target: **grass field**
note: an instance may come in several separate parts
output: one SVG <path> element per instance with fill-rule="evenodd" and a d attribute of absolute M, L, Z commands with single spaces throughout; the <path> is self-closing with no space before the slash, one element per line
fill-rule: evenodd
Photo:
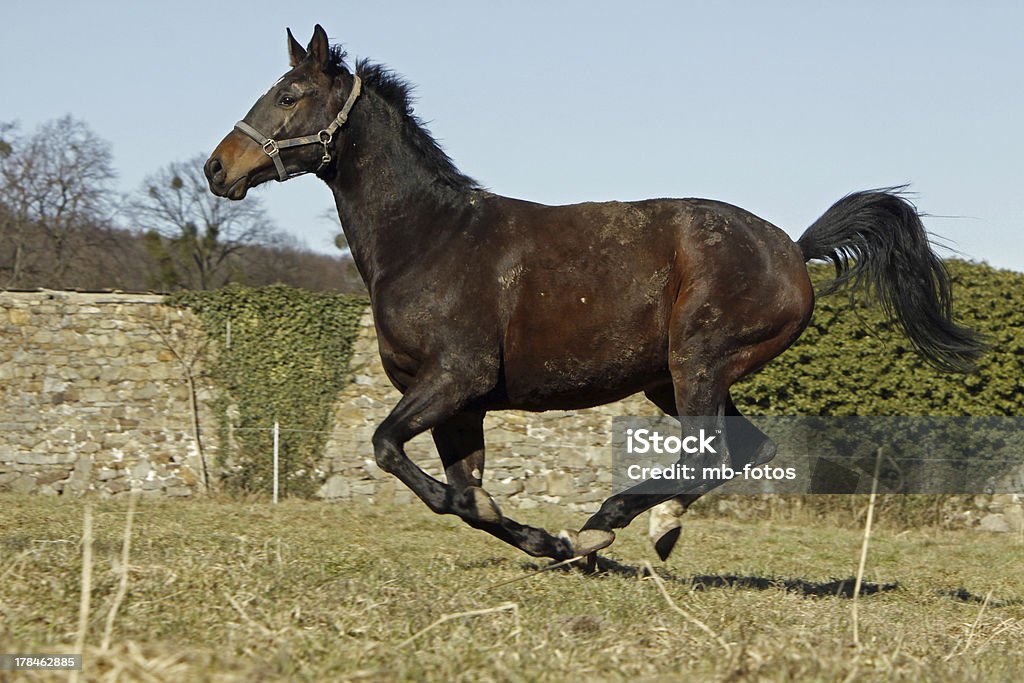
<path fill-rule="evenodd" d="M 288 501 L 274 508 L 265 502 L 140 500 L 135 514 L 126 591 L 111 622 L 110 609 L 118 600 L 127 500 L 59 499 L 2 495 L 0 503 L 0 652 L 72 652 L 79 632 L 83 517 L 89 503 L 93 525 L 91 586 L 81 681 L 575 680 L 839 681 L 850 680 L 961 681 L 1020 681 L 1024 676 L 1024 544 L 1019 537 L 928 529 L 903 531 L 883 523 L 872 535 L 863 593 L 857 601 L 859 646 L 853 642 L 851 579 L 857 568 L 863 534 L 851 525 L 841 529 L 814 519 L 746 523 L 696 516 L 688 519 L 674 557 L 662 566 L 644 539 L 645 518 L 621 534 L 607 555 L 620 564 L 601 576 L 556 570 L 529 576 L 540 564 L 451 517 L 436 517 L 421 506 L 379 506 Z M 521 520 L 557 528 L 578 526 L 583 518 L 541 509 Z M 0 680 L 68 680 L 68 673 L 0 673 Z M 637 571 L 646 560 L 656 566 L 656 579 Z"/>

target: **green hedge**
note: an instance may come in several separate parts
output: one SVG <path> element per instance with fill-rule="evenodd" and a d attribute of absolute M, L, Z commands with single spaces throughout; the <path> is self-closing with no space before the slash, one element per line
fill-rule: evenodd
<path fill-rule="evenodd" d="M 312 292 L 277 285 L 261 288 L 230 286 L 219 290 L 186 292 L 170 296 L 167 303 L 191 309 L 201 320 L 209 337 L 217 343 L 209 371 L 222 393 L 214 403 L 221 419 L 221 447 L 232 467 L 226 474 L 225 484 L 230 491 L 271 491 L 272 424 L 277 420 L 281 426 L 280 443 L 281 490 L 283 495 L 310 496 L 322 482 L 324 474 L 316 469 L 332 422 L 332 412 L 338 393 L 346 383 L 353 342 L 357 334 L 359 320 L 368 305 L 367 298 Z"/>
<path fill-rule="evenodd" d="M 991 348 L 979 364 L 976 374 L 961 375 L 938 372 L 923 361 L 898 329 L 885 322 L 878 306 L 859 304 L 852 310 L 847 296 L 839 294 L 818 298 L 810 325 L 792 347 L 761 370 L 734 387 L 733 396 L 742 411 L 752 414 L 779 415 L 968 415 L 1020 415 L 1024 398 L 1024 274 L 992 268 L 986 265 L 953 260 L 946 263 L 953 280 L 954 312 L 963 323 L 987 335 Z M 830 266 L 816 265 L 810 269 L 817 289 L 833 272 Z"/>

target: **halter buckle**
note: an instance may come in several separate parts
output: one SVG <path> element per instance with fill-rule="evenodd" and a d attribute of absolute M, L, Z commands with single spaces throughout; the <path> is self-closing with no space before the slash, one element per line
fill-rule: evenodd
<path fill-rule="evenodd" d="M 274 157 L 280 153 L 280 149 L 277 142 L 272 139 L 268 139 L 263 145 L 263 150 L 267 156 Z"/>

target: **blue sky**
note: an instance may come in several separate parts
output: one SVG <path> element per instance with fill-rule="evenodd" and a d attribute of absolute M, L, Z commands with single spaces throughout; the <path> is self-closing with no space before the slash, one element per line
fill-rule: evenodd
<path fill-rule="evenodd" d="M 112 144 L 121 188 L 129 191 L 162 166 L 210 150 L 287 66 L 285 26 L 305 43 L 317 21 L 354 56 L 385 62 L 417 85 L 417 111 L 462 170 L 496 193 L 549 203 L 665 196 L 714 198 L 743 206 L 796 236 L 833 202 L 853 190 L 910 182 L 929 229 L 943 236 L 967 257 L 1024 272 L 1020 225 L 1024 220 L 1024 39 L 1024 4 L 1016 2 L 515 2 L 193 2 L 36 2 L 7 6 L 1 26 L 0 121 L 19 120 L 23 131 L 68 112 L 84 121 Z M 276 223 L 314 249 L 330 252 L 332 225 L 320 216 L 333 205 L 327 188 L 311 177 L 272 185 L 258 192 Z"/>

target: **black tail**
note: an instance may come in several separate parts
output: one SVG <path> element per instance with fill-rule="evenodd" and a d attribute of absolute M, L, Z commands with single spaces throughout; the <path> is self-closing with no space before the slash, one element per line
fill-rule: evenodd
<path fill-rule="evenodd" d="M 836 279 L 828 286 L 828 292 L 848 288 L 852 300 L 857 290 L 865 290 L 877 296 L 887 317 L 900 325 L 910 340 L 923 356 L 936 366 L 944 370 L 969 372 L 985 348 L 981 335 L 953 321 L 950 279 L 943 263 L 931 250 L 926 232 L 915 206 L 901 196 L 902 187 L 856 192 L 841 199 L 812 224 L 798 241 L 806 260 L 825 259 L 835 263 Z"/>

